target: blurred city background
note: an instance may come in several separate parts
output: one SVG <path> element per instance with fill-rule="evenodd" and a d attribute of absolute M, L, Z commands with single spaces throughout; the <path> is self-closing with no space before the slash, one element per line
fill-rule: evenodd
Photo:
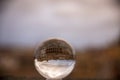
<path fill-rule="evenodd" d="M 120 22 L 119 24 L 120 18 L 120 0 L 0 0 L 0 78 L 3 79 L 7 79 L 8 76 L 15 77 L 40 77 L 41 79 L 45 79 L 36 71 L 34 64 L 34 49 L 42 42 L 47 39 L 52 38 L 60 38 L 64 39 L 70 43 L 72 45 L 76 52 L 76 65 L 72 73 L 64 79 L 91 79 L 120 79 Z"/>

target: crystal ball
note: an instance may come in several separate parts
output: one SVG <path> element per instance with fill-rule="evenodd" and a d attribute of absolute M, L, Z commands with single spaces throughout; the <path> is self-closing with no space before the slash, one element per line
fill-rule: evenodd
<path fill-rule="evenodd" d="M 51 40 L 47 40 L 45 41 L 36 48 L 35 53 L 35 60 L 34 58 L 35 67 L 40 74 L 44 77 L 48 79 L 61 79 L 65 77 L 71 73 L 75 65 L 75 52 L 71 46 L 65 41 L 60 39 L 49 39 Z"/>

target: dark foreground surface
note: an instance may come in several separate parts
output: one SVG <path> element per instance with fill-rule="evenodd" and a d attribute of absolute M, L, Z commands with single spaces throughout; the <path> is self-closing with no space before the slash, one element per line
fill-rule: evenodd
<path fill-rule="evenodd" d="M 76 58 L 75 56 L 76 62 L 76 64 L 74 69 L 70 75 L 69 75 L 65 78 L 62 80 L 120 80 L 120 46 L 113 46 L 108 48 L 99 50 L 95 49 L 90 49 L 84 52 L 79 52 L 81 51 L 76 52 Z M 35 68 L 34 63 L 34 49 L 32 48 L 25 48 L 19 49 L 21 48 L 12 47 L 14 48 L 0 48 L 0 80 L 45 80 L 45 78 L 44 78 L 39 74 Z"/>
<path fill-rule="evenodd" d="M 37 77 L 20 77 L 6 76 L 2 76 L 1 75 L 0 80 L 47 80 L 45 78 Z M 89 78 L 65 78 L 61 80 L 120 80 L 120 79 L 104 79 L 100 78 L 102 79 Z"/>

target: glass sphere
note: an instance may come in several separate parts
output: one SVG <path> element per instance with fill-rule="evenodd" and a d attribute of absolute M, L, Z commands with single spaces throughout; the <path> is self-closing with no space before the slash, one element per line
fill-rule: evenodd
<path fill-rule="evenodd" d="M 75 55 L 74 51 L 70 45 L 66 42 L 62 40 L 58 39 L 51 39 L 49 40 L 48 40 L 44 42 L 39 46 L 37 48 L 35 51 L 35 58 L 34 63 L 35 61 L 35 66 L 38 72 L 44 77 L 48 79 L 61 79 L 65 77 L 71 73 L 75 65 Z"/>

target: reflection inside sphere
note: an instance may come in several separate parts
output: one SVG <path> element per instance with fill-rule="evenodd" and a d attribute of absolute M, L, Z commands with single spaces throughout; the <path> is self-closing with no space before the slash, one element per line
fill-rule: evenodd
<path fill-rule="evenodd" d="M 35 54 L 35 66 L 38 72 L 44 77 L 48 79 L 61 79 L 65 77 L 72 72 L 73 69 L 75 65 L 75 55 L 73 50 L 71 46 L 66 42 L 62 40 L 58 39 L 52 39 L 48 40 L 44 42 L 36 49 Z"/>

